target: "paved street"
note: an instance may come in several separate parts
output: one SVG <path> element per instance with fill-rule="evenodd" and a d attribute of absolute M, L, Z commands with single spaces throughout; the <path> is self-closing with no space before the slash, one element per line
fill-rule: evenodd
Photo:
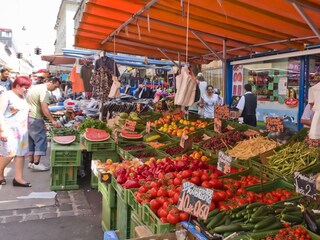
<path fill-rule="evenodd" d="M 25 178 L 32 183 L 33 187 L 29 188 L 12 187 L 13 171 L 13 164 L 11 163 L 5 173 L 8 185 L 0 186 L 0 240 L 54 240 L 58 239 L 65 240 L 69 239 L 76 240 L 84 240 L 103 239 L 103 233 L 101 227 L 101 194 L 95 190 L 91 190 L 89 186 L 90 181 L 89 174 L 84 178 L 79 180 L 80 190 L 64 191 L 59 191 L 54 199 L 19 199 L 16 197 L 26 196 L 33 192 L 39 193 L 50 192 L 50 172 L 34 172 L 25 166 Z M 49 159 L 43 159 L 43 163 L 49 164 Z"/>

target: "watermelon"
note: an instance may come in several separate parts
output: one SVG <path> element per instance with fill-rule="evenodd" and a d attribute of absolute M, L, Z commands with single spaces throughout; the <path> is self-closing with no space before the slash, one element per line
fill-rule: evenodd
<path fill-rule="evenodd" d="M 125 132 L 121 132 L 120 135 L 122 138 L 131 139 L 139 139 L 143 137 L 143 135 L 138 133 L 130 133 L 126 132 L 125 134 Z"/>
<path fill-rule="evenodd" d="M 69 144 L 73 143 L 76 139 L 76 136 L 72 135 L 70 136 L 54 136 L 52 137 L 53 141 L 57 142 L 56 143 L 62 144 L 66 145 L 64 144 Z"/>
<path fill-rule="evenodd" d="M 85 139 L 89 141 L 105 141 L 109 139 L 111 135 L 104 130 L 92 128 L 87 128 L 86 131 L 83 136 L 84 136 Z"/>

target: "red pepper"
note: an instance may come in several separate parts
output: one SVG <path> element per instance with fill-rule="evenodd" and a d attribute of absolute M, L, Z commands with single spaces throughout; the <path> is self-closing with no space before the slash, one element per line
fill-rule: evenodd
<path fill-rule="evenodd" d="M 124 188 L 128 189 L 135 188 L 139 188 L 141 186 L 139 182 L 137 181 L 139 180 L 134 180 L 130 179 L 126 181 L 123 185 Z"/>

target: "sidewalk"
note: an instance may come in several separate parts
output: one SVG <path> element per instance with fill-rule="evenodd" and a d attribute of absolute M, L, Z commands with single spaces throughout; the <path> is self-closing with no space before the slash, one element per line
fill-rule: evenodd
<path fill-rule="evenodd" d="M 26 161 L 24 172 L 26 181 L 33 183 L 31 188 L 15 187 L 12 186 L 13 172 L 13 163 L 10 163 L 5 172 L 5 176 L 7 180 L 7 184 L 0 187 L 0 240 L 54 240 L 58 239 L 65 240 L 69 239 L 76 240 L 98 240 L 103 239 L 103 233 L 101 227 L 101 194 L 96 191 L 89 188 L 90 176 L 88 175 L 83 179 L 78 179 L 80 183 L 80 190 L 66 191 L 59 191 L 54 199 L 16 199 L 20 196 L 26 196 L 33 192 L 43 193 L 44 192 L 51 192 L 50 188 L 51 180 L 51 172 L 36 172 L 27 168 L 27 163 Z M 49 161 L 50 153 L 40 161 L 49 166 Z"/>

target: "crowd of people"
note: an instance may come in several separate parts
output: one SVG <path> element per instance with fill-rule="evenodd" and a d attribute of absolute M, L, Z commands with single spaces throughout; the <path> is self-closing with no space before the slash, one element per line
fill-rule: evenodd
<path fill-rule="evenodd" d="M 23 173 L 25 158 L 29 158 L 28 168 L 38 171 L 47 171 L 51 168 L 40 163 L 41 157 L 46 155 L 47 147 L 47 140 L 44 116 L 56 127 L 61 127 L 61 123 L 55 120 L 52 116 L 48 108 L 51 92 L 59 88 L 61 82 L 60 78 L 51 77 L 42 82 L 35 85 L 29 77 L 23 76 L 19 76 L 12 82 L 9 77 L 9 72 L 6 68 L 1 70 L 0 93 L 0 185 L 6 185 L 6 180 L 4 174 L 4 170 L 13 158 L 14 164 L 14 178 L 12 182 L 13 186 L 18 187 L 30 187 L 33 185 L 24 179 Z"/>

